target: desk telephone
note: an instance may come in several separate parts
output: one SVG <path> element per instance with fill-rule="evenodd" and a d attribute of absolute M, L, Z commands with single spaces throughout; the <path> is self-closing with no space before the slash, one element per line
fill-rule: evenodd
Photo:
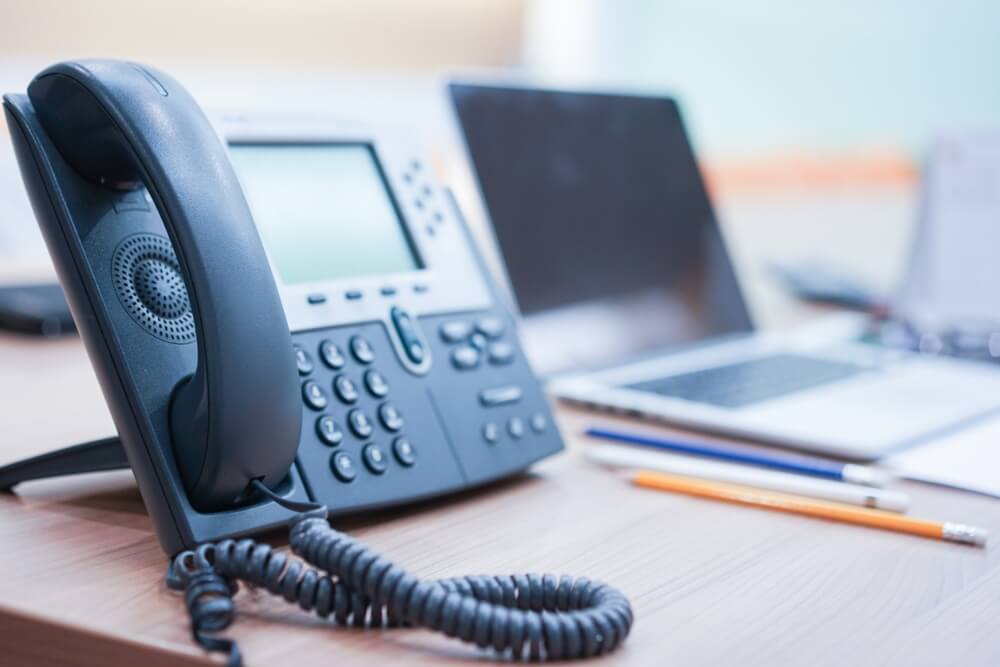
<path fill-rule="evenodd" d="M 349 126 L 232 118 L 214 126 L 180 84 L 158 70 L 126 62 L 94 60 L 56 64 L 33 78 L 26 95 L 4 95 L 5 114 L 29 197 L 120 437 L 30 461 L 8 473 L 2 485 L 76 469 L 113 468 L 126 455 L 162 547 L 173 556 L 167 582 L 184 590 L 195 638 L 208 650 L 228 651 L 232 665 L 240 662 L 237 646 L 215 633 L 230 624 L 235 581 L 247 581 L 341 623 L 419 625 L 507 655 L 554 659 L 605 654 L 626 638 L 633 617 L 629 603 L 616 589 L 584 579 L 533 575 L 422 581 L 328 525 L 327 513 L 344 513 L 451 492 L 513 474 L 563 447 L 540 386 L 519 350 L 515 327 L 454 205 L 419 158 L 401 142 Z M 290 548 L 311 566 L 244 536 L 291 523 Z"/>

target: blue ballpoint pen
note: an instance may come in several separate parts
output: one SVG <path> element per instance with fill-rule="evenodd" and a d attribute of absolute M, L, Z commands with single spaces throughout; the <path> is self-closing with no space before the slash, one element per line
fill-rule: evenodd
<path fill-rule="evenodd" d="M 784 456 L 777 454 L 749 451 L 714 443 L 694 442 L 684 442 L 652 436 L 597 427 L 590 427 L 585 432 L 588 436 L 686 454 L 751 465 L 874 487 L 885 486 L 888 476 L 881 471 L 862 465 L 840 463 L 814 458 Z"/>

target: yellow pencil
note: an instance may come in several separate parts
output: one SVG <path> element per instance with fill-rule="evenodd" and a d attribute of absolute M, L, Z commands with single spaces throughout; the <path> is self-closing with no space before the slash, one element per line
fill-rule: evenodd
<path fill-rule="evenodd" d="M 669 491 L 789 513 L 878 528 L 977 546 L 985 546 L 989 534 L 985 529 L 963 524 L 948 522 L 939 522 L 909 517 L 886 511 L 856 507 L 780 493 L 763 491 L 751 487 L 708 481 L 644 470 L 634 472 L 630 479 L 637 486 L 665 491 Z"/>

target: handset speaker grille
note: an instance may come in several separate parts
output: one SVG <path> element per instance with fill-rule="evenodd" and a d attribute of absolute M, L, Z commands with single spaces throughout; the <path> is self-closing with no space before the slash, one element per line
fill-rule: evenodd
<path fill-rule="evenodd" d="M 195 341 L 195 327 L 189 299 L 176 256 L 169 240 L 165 237 L 153 234 L 139 233 L 125 238 L 115 250 L 112 261 L 113 283 L 120 301 L 133 320 L 149 333 L 165 341 L 178 344 L 189 343 Z"/>

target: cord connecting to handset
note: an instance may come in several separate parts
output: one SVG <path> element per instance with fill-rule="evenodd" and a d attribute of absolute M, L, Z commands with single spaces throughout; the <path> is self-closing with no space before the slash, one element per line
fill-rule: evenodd
<path fill-rule="evenodd" d="M 584 658 L 607 654 L 623 642 L 632 627 L 633 613 L 628 599 L 615 588 L 584 578 L 531 574 L 500 576 L 473 576 L 427 581 L 420 580 L 353 538 L 330 527 L 325 505 L 284 499 L 255 479 L 250 488 L 297 514 L 290 526 L 290 547 L 298 559 L 250 539 L 218 541 L 176 555 L 167 570 L 168 587 L 184 591 L 195 640 L 207 650 L 228 653 L 227 667 L 237 667 L 243 663 L 236 641 L 216 635 L 235 620 L 234 596 L 240 581 L 266 590 L 324 618 L 332 616 L 337 624 L 359 627 L 423 627 L 514 659 L 551 660 Z"/>

